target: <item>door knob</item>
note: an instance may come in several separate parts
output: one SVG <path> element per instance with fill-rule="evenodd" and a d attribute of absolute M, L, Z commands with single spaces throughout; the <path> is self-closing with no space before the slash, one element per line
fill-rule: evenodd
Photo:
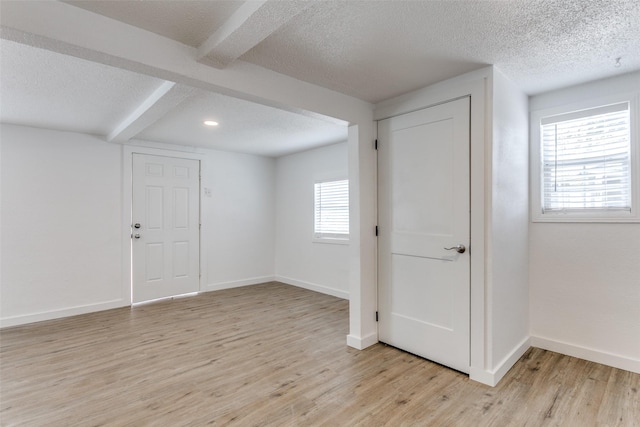
<path fill-rule="evenodd" d="M 140 239 L 141 235 L 140 237 L 140 234 L 135 234 L 134 237 L 136 239 Z"/>
<path fill-rule="evenodd" d="M 455 250 L 459 253 L 463 253 L 466 251 L 466 247 L 462 244 L 461 244 L 456 245 L 456 246 L 448 248 L 443 248 L 446 250 Z"/>
<path fill-rule="evenodd" d="M 134 223 L 134 228 L 139 229 L 141 227 L 140 223 L 136 223 L 135 225 Z"/>

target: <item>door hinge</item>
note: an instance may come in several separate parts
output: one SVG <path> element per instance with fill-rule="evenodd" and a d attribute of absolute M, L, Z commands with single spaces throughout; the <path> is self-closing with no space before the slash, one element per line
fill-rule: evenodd
<path fill-rule="evenodd" d="M 375 236 L 378 236 L 379 232 L 377 224 L 375 227 Z"/>
<path fill-rule="evenodd" d="M 377 138 L 374 142 L 374 149 L 377 150 L 378 150 L 378 142 Z"/>
<path fill-rule="evenodd" d="M 379 315 L 377 310 L 375 313 L 375 319 L 377 323 L 379 320 Z"/>

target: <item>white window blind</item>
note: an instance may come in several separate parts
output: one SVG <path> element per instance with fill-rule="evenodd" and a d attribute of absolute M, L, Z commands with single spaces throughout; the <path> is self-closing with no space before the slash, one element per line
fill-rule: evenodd
<path fill-rule="evenodd" d="M 542 211 L 613 210 L 631 210 L 631 164 L 630 141 L 630 118 L 629 103 L 625 102 L 541 119 L 542 173 Z"/>
<path fill-rule="evenodd" d="M 349 231 L 349 197 L 348 180 L 319 182 L 314 185 L 315 202 L 314 225 L 314 234 L 316 238 L 327 238 L 348 239 Z"/>

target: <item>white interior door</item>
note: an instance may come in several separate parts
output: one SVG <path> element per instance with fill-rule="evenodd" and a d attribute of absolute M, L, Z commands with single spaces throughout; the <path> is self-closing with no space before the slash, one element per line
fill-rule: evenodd
<path fill-rule="evenodd" d="M 463 372 L 469 372 L 470 360 L 470 262 L 469 250 L 470 230 L 470 102 L 469 97 L 381 121 L 378 127 L 379 197 L 379 340 Z"/>
<path fill-rule="evenodd" d="M 199 291 L 199 161 L 195 160 L 138 154 L 133 154 L 132 247 L 132 289 L 133 303 Z"/>

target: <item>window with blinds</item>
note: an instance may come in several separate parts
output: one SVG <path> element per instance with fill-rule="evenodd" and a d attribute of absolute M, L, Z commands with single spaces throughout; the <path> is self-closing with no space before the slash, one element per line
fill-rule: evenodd
<path fill-rule="evenodd" d="M 628 101 L 611 105 L 542 118 L 540 124 L 542 207 L 543 213 L 558 211 L 631 211 L 631 155 L 630 132 L 630 109 Z"/>
<path fill-rule="evenodd" d="M 348 240 L 349 236 L 349 180 L 337 180 L 333 181 L 318 182 L 314 184 L 314 237 L 317 239 L 335 239 Z"/>

